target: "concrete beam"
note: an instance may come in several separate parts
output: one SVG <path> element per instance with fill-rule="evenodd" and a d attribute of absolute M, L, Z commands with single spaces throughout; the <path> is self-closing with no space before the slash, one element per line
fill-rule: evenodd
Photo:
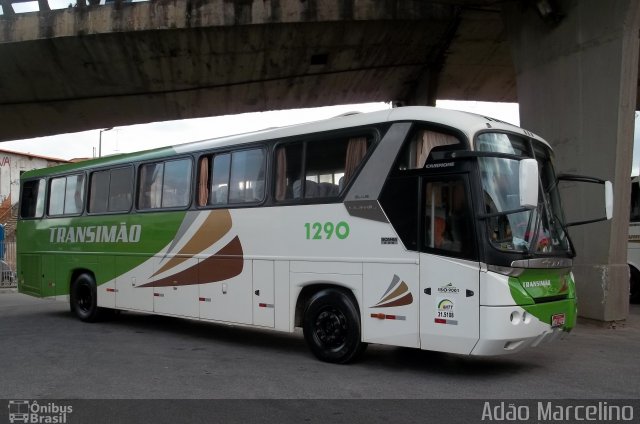
<path fill-rule="evenodd" d="M 347 2 L 341 0 L 315 1 L 284 0 L 208 1 L 165 0 L 24 14 L 0 18 L 0 57 L 4 58 L 0 72 L 0 141 L 110 126 L 246 112 L 351 103 L 405 99 L 433 56 L 458 9 L 453 5 L 410 0 L 399 2 L 381 2 L 370 0 Z"/>
<path fill-rule="evenodd" d="M 638 31 L 640 27 L 640 2 L 629 0 L 606 2 L 595 0 L 563 0 L 555 3 L 559 8 L 560 23 L 545 23 L 531 4 L 522 2 L 507 3 L 504 7 L 504 19 L 508 27 L 516 69 L 521 125 L 540 134 L 550 142 L 556 151 L 557 171 L 590 175 L 614 181 L 615 196 L 613 221 L 572 228 L 570 232 L 577 252 L 575 273 L 581 316 L 606 321 L 624 320 L 628 313 L 629 273 L 626 261 L 634 116 L 638 75 Z M 563 199 L 570 216 L 587 210 L 593 216 L 602 215 L 602 210 L 593 206 L 603 204 L 602 199 L 589 191 L 570 186 Z"/>

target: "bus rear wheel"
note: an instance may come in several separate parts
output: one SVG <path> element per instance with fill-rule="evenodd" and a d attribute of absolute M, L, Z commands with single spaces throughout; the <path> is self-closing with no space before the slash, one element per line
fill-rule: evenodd
<path fill-rule="evenodd" d="M 312 353 L 319 359 L 326 362 L 344 364 L 357 359 L 364 351 L 367 345 L 361 341 L 361 329 L 359 312 L 351 298 L 343 291 L 331 288 L 322 290 L 311 297 L 305 310 L 303 328 L 304 337 Z"/>
<path fill-rule="evenodd" d="M 97 291 L 96 284 L 92 276 L 86 273 L 80 275 L 71 283 L 70 292 L 70 309 L 73 314 L 82 321 L 87 322 L 95 322 L 100 318 L 101 310 L 97 304 Z"/>

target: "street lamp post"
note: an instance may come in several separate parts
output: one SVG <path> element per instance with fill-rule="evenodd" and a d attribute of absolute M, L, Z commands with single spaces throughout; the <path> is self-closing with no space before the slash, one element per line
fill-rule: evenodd
<path fill-rule="evenodd" d="M 102 133 L 113 129 L 113 127 L 108 127 L 110 128 L 107 128 L 99 130 L 99 157 L 103 156 L 101 154 L 102 137 Z"/>

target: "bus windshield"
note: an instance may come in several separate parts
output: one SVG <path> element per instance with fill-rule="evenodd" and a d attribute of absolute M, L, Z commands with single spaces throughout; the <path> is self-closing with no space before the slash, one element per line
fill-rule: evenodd
<path fill-rule="evenodd" d="M 564 220 L 556 180 L 555 172 L 552 165 L 550 149 L 540 143 L 531 144 L 528 140 L 509 134 L 488 132 L 480 134 L 475 142 L 477 151 L 509 154 L 524 157 L 534 157 L 539 163 L 540 184 L 538 204 L 534 210 L 522 211 L 519 207 L 519 160 L 501 157 L 482 157 L 478 159 L 480 168 L 486 214 L 490 215 L 486 220 L 487 229 L 492 245 L 500 250 L 538 254 L 570 254 L 570 246 L 564 226 Z"/>

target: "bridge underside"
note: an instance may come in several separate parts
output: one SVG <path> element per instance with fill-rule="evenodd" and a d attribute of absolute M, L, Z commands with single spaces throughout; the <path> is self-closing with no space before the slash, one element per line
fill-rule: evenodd
<path fill-rule="evenodd" d="M 378 101 L 430 104 L 437 98 L 516 102 L 515 75 L 499 8 L 489 6 L 466 8 L 461 0 L 439 5 L 418 1 L 394 2 L 371 2 L 371 7 L 339 6 L 341 2 L 245 1 L 229 5 L 224 1 L 196 2 L 179 0 L 87 8 L 84 12 L 71 9 L 0 17 L 0 141 L 129 124 L 258 111 Z"/>

